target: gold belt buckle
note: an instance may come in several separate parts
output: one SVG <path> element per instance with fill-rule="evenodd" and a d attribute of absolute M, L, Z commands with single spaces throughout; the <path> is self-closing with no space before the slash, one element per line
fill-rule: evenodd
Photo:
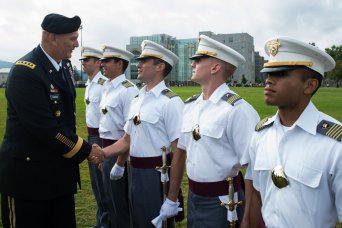
<path fill-rule="evenodd" d="M 196 125 L 196 126 L 193 131 L 192 133 L 194 140 L 198 141 L 201 137 L 199 130 L 199 125 Z"/>
<path fill-rule="evenodd" d="M 280 189 L 285 187 L 289 185 L 289 182 L 287 177 L 282 166 L 280 165 L 276 165 L 278 166 L 274 167 L 271 173 L 272 180 L 276 187 L 278 187 Z"/>
<path fill-rule="evenodd" d="M 140 124 L 141 122 L 139 114 L 136 114 L 133 118 L 133 122 L 136 126 Z"/>

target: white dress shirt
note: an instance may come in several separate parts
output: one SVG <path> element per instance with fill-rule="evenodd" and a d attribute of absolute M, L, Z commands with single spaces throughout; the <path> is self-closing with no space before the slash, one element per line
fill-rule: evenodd
<path fill-rule="evenodd" d="M 226 101 L 220 99 L 227 93 L 233 93 L 226 84 L 222 84 L 214 92 L 208 100 L 203 100 L 203 93 L 194 101 L 185 104 L 183 115 L 183 122 L 181 132 L 181 136 L 178 142 L 178 148 L 186 150 L 187 154 L 186 168 L 188 177 L 193 180 L 199 182 L 215 182 L 224 180 L 229 176 L 236 176 L 241 169 L 242 165 L 247 163 L 245 156 L 248 152 L 248 144 L 255 127 L 259 120 L 259 116 L 252 106 L 242 99 L 236 102 L 233 106 Z M 193 137 L 193 130 L 198 125 L 201 138 L 197 142 Z"/>
<path fill-rule="evenodd" d="M 98 128 L 99 126 L 100 114 L 99 106 L 101 99 L 101 95 L 103 86 L 103 82 L 100 80 L 107 80 L 107 78 L 100 73 L 102 72 L 98 72 L 92 80 L 87 79 L 86 86 L 84 101 L 86 105 L 86 123 L 87 127 L 94 128 Z"/>
<path fill-rule="evenodd" d="M 131 82 L 130 83 L 134 86 L 127 87 L 124 85 L 125 81 L 130 82 L 126 79 L 124 74 L 123 74 L 110 81 L 108 80 L 104 83 L 104 87 L 102 91 L 102 97 L 99 108 L 101 113 L 100 123 L 99 128 L 100 138 L 114 140 L 118 140 L 125 134 L 123 129 L 125 124 L 132 99 L 138 94 L 138 90 L 136 86 Z M 106 109 L 106 113 L 102 112 Z"/>
<path fill-rule="evenodd" d="M 284 227 L 288 228 L 295 227 L 307 228 L 318 227 L 335 227 L 337 217 L 342 222 L 342 144 L 341 142 L 317 132 L 317 127 L 321 120 L 326 120 L 340 124 L 339 122 L 327 115 L 318 111 L 314 105 L 310 102 L 298 119 L 290 128 L 283 128 L 279 120 L 278 113 L 270 119 L 264 124 L 265 128 L 253 134 L 249 151 L 251 162 L 249 168 L 252 174 L 254 188 L 260 192 L 262 203 L 262 214 L 267 227 Z M 276 165 L 281 165 L 289 181 L 289 185 L 280 189 L 275 186 L 271 178 L 271 171 Z"/>
<path fill-rule="evenodd" d="M 179 138 L 181 125 L 181 117 L 184 104 L 181 99 L 177 96 L 171 98 L 161 93 L 167 88 L 163 80 L 152 89 L 146 93 L 146 86 L 139 91 L 139 96 L 133 99 L 127 122 L 125 126 L 125 130 L 130 136 L 131 142 L 130 151 L 130 155 L 137 157 L 152 157 L 161 156 L 162 152 L 161 148 L 164 146 L 170 151 L 171 142 Z M 140 115 L 141 123 L 138 125 L 134 125 L 133 119 L 136 114 Z"/>

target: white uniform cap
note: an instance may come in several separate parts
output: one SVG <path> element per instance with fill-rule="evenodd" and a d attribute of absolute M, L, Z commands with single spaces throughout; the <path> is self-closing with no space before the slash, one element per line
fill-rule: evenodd
<path fill-rule="evenodd" d="M 104 45 L 102 51 L 103 49 L 103 52 L 101 60 L 113 58 L 122 59 L 127 61 L 130 62 L 130 60 L 135 56 L 132 53 L 124 50 L 122 50 L 118 48 Z"/>
<path fill-rule="evenodd" d="M 161 59 L 168 63 L 173 67 L 174 65 L 178 63 L 179 59 L 177 55 L 176 55 L 172 52 L 163 46 L 149 40 L 144 40 L 141 45 L 142 49 L 142 52 L 140 56 L 136 58 L 137 60 L 146 58 L 150 58 L 152 57 Z"/>
<path fill-rule="evenodd" d="M 264 64 L 264 68 L 260 71 L 265 73 L 284 71 L 304 66 L 309 68 L 319 73 L 324 77 L 324 73 L 334 69 L 336 63 L 332 57 L 328 54 L 313 45 L 302 42 L 289 37 L 276 37 L 270 39 L 266 41 L 265 46 L 265 51 L 270 58 L 268 62 Z"/>
<path fill-rule="evenodd" d="M 102 53 L 101 51 L 90 47 L 84 46 L 83 46 L 81 50 L 82 55 L 80 59 L 81 60 L 88 58 L 96 58 L 100 59 L 102 57 Z"/>
<path fill-rule="evenodd" d="M 238 68 L 239 63 L 245 62 L 245 58 L 239 53 L 231 48 L 205 35 L 200 35 L 199 43 L 198 48 L 195 54 L 189 59 L 194 59 L 207 56 L 219 59 L 223 61 L 231 64 Z"/>

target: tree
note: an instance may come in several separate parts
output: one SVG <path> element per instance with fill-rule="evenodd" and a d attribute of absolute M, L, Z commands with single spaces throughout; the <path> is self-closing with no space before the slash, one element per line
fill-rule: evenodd
<path fill-rule="evenodd" d="M 245 75 L 243 73 L 241 82 L 244 86 L 246 84 L 247 80 L 245 77 Z"/>
<path fill-rule="evenodd" d="M 342 45 L 338 46 L 333 45 L 331 48 L 326 48 L 325 50 L 336 62 L 336 67 L 331 71 L 326 74 L 327 78 L 334 80 L 335 80 L 336 84 L 336 87 L 339 87 L 339 82 L 342 78 Z"/>
<path fill-rule="evenodd" d="M 76 66 L 73 66 L 74 70 L 73 68 L 73 74 L 75 81 L 79 81 L 82 80 L 81 76 L 79 74 L 78 70 Z"/>

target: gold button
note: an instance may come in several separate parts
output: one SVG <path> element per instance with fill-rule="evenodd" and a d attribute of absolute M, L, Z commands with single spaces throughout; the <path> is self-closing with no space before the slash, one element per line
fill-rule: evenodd
<path fill-rule="evenodd" d="M 62 111 L 58 110 L 55 112 L 55 115 L 58 119 L 61 115 L 61 112 Z"/>

